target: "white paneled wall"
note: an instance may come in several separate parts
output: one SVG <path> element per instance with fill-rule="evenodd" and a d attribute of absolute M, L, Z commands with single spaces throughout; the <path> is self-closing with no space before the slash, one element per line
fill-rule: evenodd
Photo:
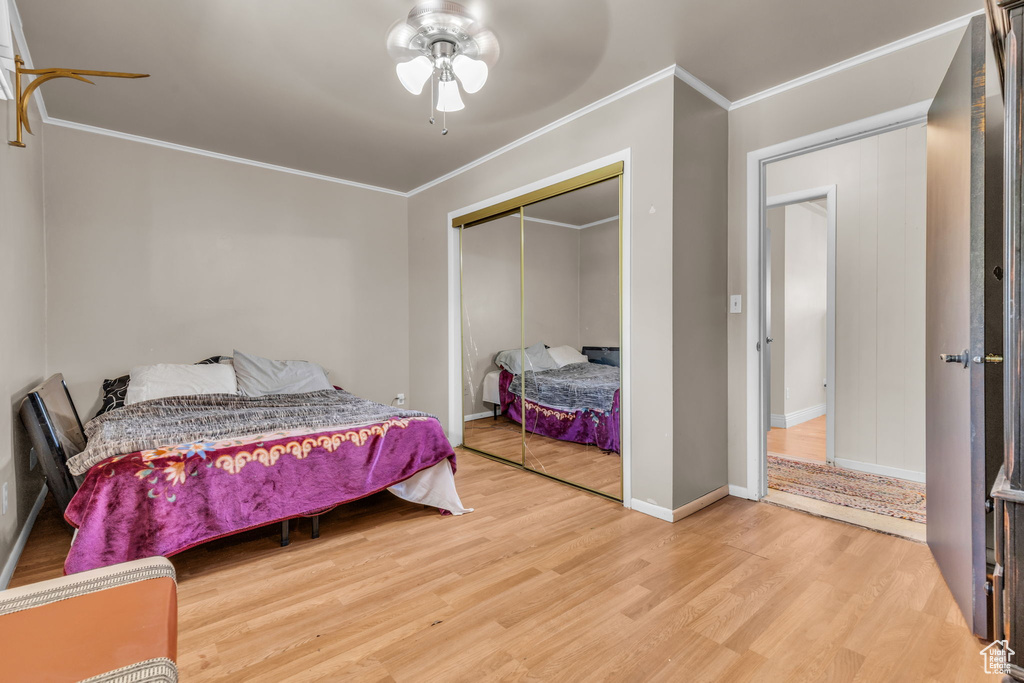
<path fill-rule="evenodd" d="M 767 168 L 767 196 L 771 196 L 833 184 L 837 186 L 836 305 L 836 461 L 841 465 L 921 480 L 924 472 L 924 402 L 925 190 L 926 132 L 922 124 L 781 161 Z"/>

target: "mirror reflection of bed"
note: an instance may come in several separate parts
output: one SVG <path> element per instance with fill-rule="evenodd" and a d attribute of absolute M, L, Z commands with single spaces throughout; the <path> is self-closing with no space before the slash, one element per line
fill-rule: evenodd
<path fill-rule="evenodd" d="M 614 498 L 621 498 L 622 463 L 620 455 L 619 374 L 620 303 L 619 298 L 619 177 L 613 178 L 528 205 L 519 212 L 462 229 L 462 275 L 464 374 L 464 444 L 470 448 Z"/>

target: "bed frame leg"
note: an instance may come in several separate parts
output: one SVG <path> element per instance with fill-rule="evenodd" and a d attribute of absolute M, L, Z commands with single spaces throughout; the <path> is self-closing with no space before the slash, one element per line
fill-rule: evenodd
<path fill-rule="evenodd" d="M 498 413 L 498 404 L 494 404 L 492 409 L 493 413 L 493 419 L 497 421 Z"/>
<path fill-rule="evenodd" d="M 284 520 L 281 524 L 281 535 L 280 546 L 284 547 L 290 544 L 289 534 L 289 520 Z"/>
<path fill-rule="evenodd" d="M 319 522 L 319 515 L 317 515 L 312 517 L 312 532 L 311 536 L 314 540 L 320 537 Z"/>

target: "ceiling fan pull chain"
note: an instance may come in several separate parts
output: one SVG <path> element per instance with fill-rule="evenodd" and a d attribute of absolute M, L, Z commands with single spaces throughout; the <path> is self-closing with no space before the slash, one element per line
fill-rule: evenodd
<path fill-rule="evenodd" d="M 430 110 L 429 123 L 433 125 L 435 121 L 434 116 L 434 80 L 432 74 L 430 80 L 431 87 L 431 91 L 429 103 L 430 105 Z"/>
<path fill-rule="evenodd" d="M 448 130 L 446 126 L 446 116 L 447 110 L 444 110 L 443 113 L 442 134 L 443 135 L 447 135 L 448 131 Z"/>

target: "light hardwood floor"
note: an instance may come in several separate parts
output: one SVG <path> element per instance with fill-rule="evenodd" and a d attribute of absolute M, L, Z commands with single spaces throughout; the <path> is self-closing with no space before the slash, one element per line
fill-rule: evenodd
<path fill-rule="evenodd" d="M 786 429 L 776 428 L 770 429 L 767 438 L 767 449 L 769 453 L 819 462 L 825 462 L 827 449 L 826 432 L 826 416 L 821 416 Z"/>
<path fill-rule="evenodd" d="M 623 508 L 614 502 L 460 451 L 457 481 L 464 503 L 477 512 L 452 518 L 381 493 L 325 515 L 320 540 L 310 540 L 308 521 L 301 524 L 288 548 L 277 548 L 276 525 L 207 544 L 172 558 L 179 573 L 179 663 L 183 681 L 229 680 L 478 681 L 492 680 L 661 681 L 983 681 L 981 646 L 968 632 L 926 546 L 798 512 L 729 497 L 673 525 Z M 59 575 L 70 537 L 52 506 L 48 506 L 33 530 L 12 586 Z"/>
<path fill-rule="evenodd" d="M 595 446 L 559 440 L 526 431 L 525 465 L 529 468 L 581 485 L 593 490 L 604 492 L 621 499 L 621 457 L 616 453 L 603 451 Z M 469 446 L 493 455 L 518 462 L 523 458 L 522 437 L 522 427 L 504 414 L 496 419 L 489 417 L 465 423 L 465 445 Z"/>

